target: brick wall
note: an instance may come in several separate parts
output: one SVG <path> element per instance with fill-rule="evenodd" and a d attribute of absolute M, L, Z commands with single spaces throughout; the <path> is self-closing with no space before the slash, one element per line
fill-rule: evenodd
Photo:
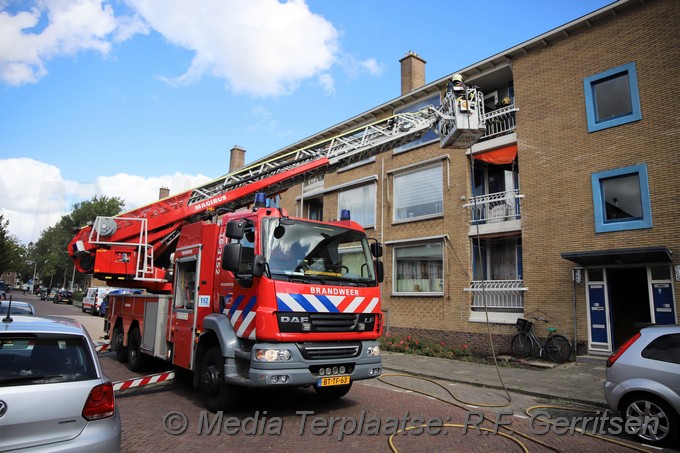
<path fill-rule="evenodd" d="M 571 337 L 574 307 L 576 305 L 579 343 L 587 342 L 585 288 L 583 283 L 574 287 L 570 277 L 573 264 L 559 256 L 563 252 L 664 245 L 674 251 L 680 250 L 679 196 L 680 188 L 680 158 L 675 94 L 680 83 L 677 67 L 680 51 L 672 35 L 680 27 L 680 1 L 658 0 L 628 9 L 567 38 L 512 61 L 517 117 L 518 156 L 522 199 L 522 234 L 526 313 L 539 309 L 556 320 L 559 330 Z M 378 174 L 376 226 L 366 232 L 384 242 L 445 234 L 444 295 L 439 297 L 410 297 L 392 296 L 392 246 L 384 248 L 385 281 L 382 287 L 383 305 L 389 327 L 393 332 L 414 334 L 455 343 L 468 343 L 474 351 L 489 351 L 485 324 L 469 322 L 470 295 L 462 290 L 470 285 L 469 211 L 463 208 L 461 198 L 470 194 L 469 160 L 461 150 L 441 150 L 436 143 L 401 154 L 383 153 L 371 164 L 326 176 L 325 188 Z M 654 225 L 652 229 L 600 234 L 594 233 L 594 217 L 590 177 L 592 173 L 641 163 L 647 163 Z M 582 79 L 632 61 L 636 63 L 642 113 L 641 121 L 588 134 Z M 393 178 L 387 174 L 392 170 L 439 156 L 449 156 L 443 159 L 444 214 L 441 218 L 397 224 L 392 223 Z M 493 324 L 492 329 L 499 351 L 507 350 L 515 330 L 513 325 Z M 337 193 L 324 195 L 324 221 L 337 217 Z M 298 186 L 284 194 L 282 205 L 295 214 L 295 198 L 301 191 Z M 680 295 L 676 284 L 676 306 Z"/>

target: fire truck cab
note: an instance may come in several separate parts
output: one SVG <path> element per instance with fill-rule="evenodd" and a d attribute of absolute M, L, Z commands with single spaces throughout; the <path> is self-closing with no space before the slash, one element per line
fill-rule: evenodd
<path fill-rule="evenodd" d="M 380 243 L 368 241 L 361 226 L 347 217 L 335 222 L 321 222 L 289 218 L 284 209 L 267 207 L 259 200 L 253 209 L 227 214 L 213 222 L 199 222 L 183 227 L 173 259 L 173 295 L 136 295 L 113 298 L 109 312 L 110 334 L 119 359 L 128 361 L 131 368 L 140 370 L 147 355 L 169 360 L 177 367 L 194 371 L 194 384 L 202 390 L 207 408 L 216 412 L 236 402 L 235 386 L 312 386 L 323 397 L 340 397 L 347 393 L 354 381 L 377 377 L 383 372 L 377 339 L 382 329 L 379 287 L 383 272 Z"/>

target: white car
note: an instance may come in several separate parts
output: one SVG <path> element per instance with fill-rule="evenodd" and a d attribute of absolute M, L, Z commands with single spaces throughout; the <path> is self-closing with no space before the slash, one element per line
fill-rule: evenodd
<path fill-rule="evenodd" d="M 107 294 L 117 288 L 107 287 L 90 287 L 83 298 L 82 303 L 82 312 L 89 312 L 93 315 L 98 315 L 100 306 L 104 299 Z"/>
<path fill-rule="evenodd" d="M 79 323 L 65 318 L 16 315 L 10 321 L 4 318 L 0 322 L 0 419 L 0 451 L 101 452 L 119 452 L 121 443 L 121 428 L 119 412 L 116 407 L 112 383 L 103 373 L 91 338 Z"/>

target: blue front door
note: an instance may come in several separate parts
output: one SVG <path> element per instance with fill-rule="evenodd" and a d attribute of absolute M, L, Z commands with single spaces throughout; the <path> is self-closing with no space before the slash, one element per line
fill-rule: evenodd
<path fill-rule="evenodd" d="M 652 283 L 652 293 L 654 309 L 653 311 L 654 317 L 653 322 L 657 324 L 676 324 L 675 307 L 673 293 L 673 289 L 671 283 Z"/>
<path fill-rule="evenodd" d="M 591 346 L 600 349 L 610 350 L 608 319 L 608 312 L 606 304 L 605 291 L 605 286 L 603 281 L 596 283 L 589 283 L 588 287 L 589 295 L 590 332 L 591 342 Z"/>

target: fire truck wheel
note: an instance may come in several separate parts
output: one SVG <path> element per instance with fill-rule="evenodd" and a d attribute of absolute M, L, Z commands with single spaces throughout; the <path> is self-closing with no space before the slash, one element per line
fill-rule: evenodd
<path fill-rule="evenodd" d="M 127 362 L 128 350 L 127 348 L 123 346 L 123 329 L 119 326 L 114 329 L 113 334 L 113 347 L 116 352 L 116 356 L 117 360 L 121 363 Z"/>
<path fill-rule="evenodd" d="M 221 351 L 219 347 L 213 347 L 206 352 L 203 360 L 200 377 L 200 389 L 203 396 L 205 407 L 212 412 L 217 412 L 234 405 L 236 401 L 236 392 L 233 385 L 228 384 L 224 382 L 223 372 L 224 368 L 224 359 Z"/>
<path fill-rule="evenodd" d="M 144 368 L 145 364 L 145 356 L 140 352 L 141 338 L 139 330 L 136 328 L 130 332 L 128 340 L 128 366 L 130 370 L 135 372 L 140 371 Z"/>
<path fill-rule="evenodd" d="M 320 387 L 314 386 L 314 388 L 317 393 L 317 395 L 324 399 L 328 399 L 328 400 L 341 398 L 347 394 L 351 390 L 352 382 L 346 385 L 327 387 Z"/>

